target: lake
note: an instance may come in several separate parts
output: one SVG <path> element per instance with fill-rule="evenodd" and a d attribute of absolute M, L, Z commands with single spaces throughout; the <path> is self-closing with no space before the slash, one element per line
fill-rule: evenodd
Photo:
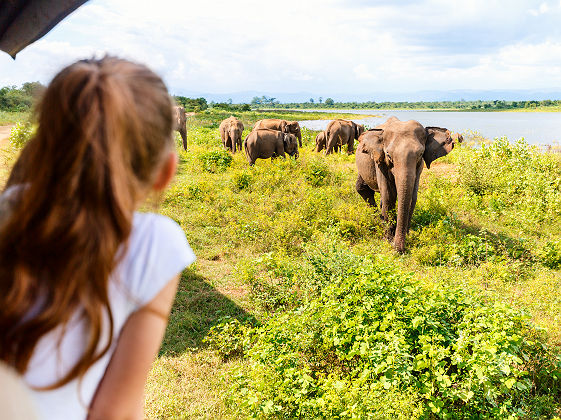
<path fill-rule="evenodd" d="M 341 112 L 359 114 L 382 115 L 377 118 L 368 117 L 363 119 L 354 119 L 355 123 L 364 124 L 371 128 L 382 123 L 391 116 L 395 116 L 403 121 L 412 119 L 418 121 L 424 126 L 435 126 L 448 128 L 450 131 L 463 133 L 467 130 L 479 132 L 483 137 L 491 139 L 504 136 L 513 141 L 523 138 L 530 144 L 540 145 L 557 144 L 561 141 L 561 112 L 453 112 L 431 111 L 401 110 L 329 110 L 328 112 Z M 315 130 L 321 130 L 325 129 L 329 121 L 323 120 L 301 121 L 301 126 Z"/>

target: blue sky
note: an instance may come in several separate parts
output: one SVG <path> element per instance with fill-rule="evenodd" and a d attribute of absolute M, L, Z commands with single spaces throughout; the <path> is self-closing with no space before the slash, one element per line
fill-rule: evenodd
<path fill-rule="evenodd" d="M 284 0 L 280 2 L 261 0 L 206 0 L 201 2 L 125 0 L 90 0 L 42 39 L 20 53 L 14 62 L 7 54 L 0 55 L 0 86 L 15 85 L 36 80 L 47 83 L 59 69 L 77 59 L 110 53 L 145 63 L 163 76 L 171 92 L 181 94 L 192 92 L 217 93 L 246 91 L 279 92 L 308 92 L 326 97 L 332 93 L 399 92 L 430 90 L 484 90 L 555 89 L 561 86 L 561 0 L 542 1 L 450 0 L 389 1 L 383 0 Z"/>

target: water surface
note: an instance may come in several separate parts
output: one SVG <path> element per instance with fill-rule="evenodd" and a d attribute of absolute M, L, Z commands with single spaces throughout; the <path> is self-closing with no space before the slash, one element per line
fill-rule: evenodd
<path fill-rule="evenodd" d="M 403 121 L 412 119 L 418 121 L 424 126 L 435 126 L 448 128 L 449 130 L 462 133 L 469 130 L 479 132 L 483 137 L 491 139 L 504 136 L 513 141 L 523 138 L 530 144 L 540 145 L 557 144 L 561 141 L 561 112 L 476 112 L 397 110 L 330 110 L 327 112 L 341 112 L 382 116 L 377 118 L 368 117 L 361 119 L 352 119 L 357 123 L 366 125 L 372 128 L 384 122 L 391 116 L 395 116 Z M 301 125 L 309 129 L 322 130 L 326 128 L 329 120 L 316 120 L 314 121 L 300 121 Z"/>

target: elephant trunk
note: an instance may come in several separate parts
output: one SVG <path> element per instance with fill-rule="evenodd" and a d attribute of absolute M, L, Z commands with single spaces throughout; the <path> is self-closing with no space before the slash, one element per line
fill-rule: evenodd
<path fill-rule="evenodd" d="M 415 183 L 415 171 L 408 173 L 396 178 L 397 196 L 398 200 L 397 217 L 397 222 L 393 246 L 396 251 L 403 254 L 405 247 L 405 238 L 407 234 L 409 224 L 413 191 Z"/>

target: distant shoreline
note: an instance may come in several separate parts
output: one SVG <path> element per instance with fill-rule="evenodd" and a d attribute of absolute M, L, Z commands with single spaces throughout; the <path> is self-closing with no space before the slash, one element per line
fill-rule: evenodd
<path fill-rule="evenodd" d="M 498 109 L 487 109 L 437 108 L 386 108 L 382 109 L 374 108 L 257 108 L 251 110 L 258 112 L 280 112 L 284 111 L 289 112 L 296 112 L 311 113 L 315 112 L 330 113 L 351 113 L 354 111 L 358 111 L 373 112 L 372 116 L 377 116 L 376 112 L 408 111 L 425 112 L 472 112 L 477 113 L 500 112 L 517 112 L 528 113 L 537 112 L 549 112 L 553 113 L 557 112 L 561 112 L 561 107 L 539 107 L 537 108 Z"/>

